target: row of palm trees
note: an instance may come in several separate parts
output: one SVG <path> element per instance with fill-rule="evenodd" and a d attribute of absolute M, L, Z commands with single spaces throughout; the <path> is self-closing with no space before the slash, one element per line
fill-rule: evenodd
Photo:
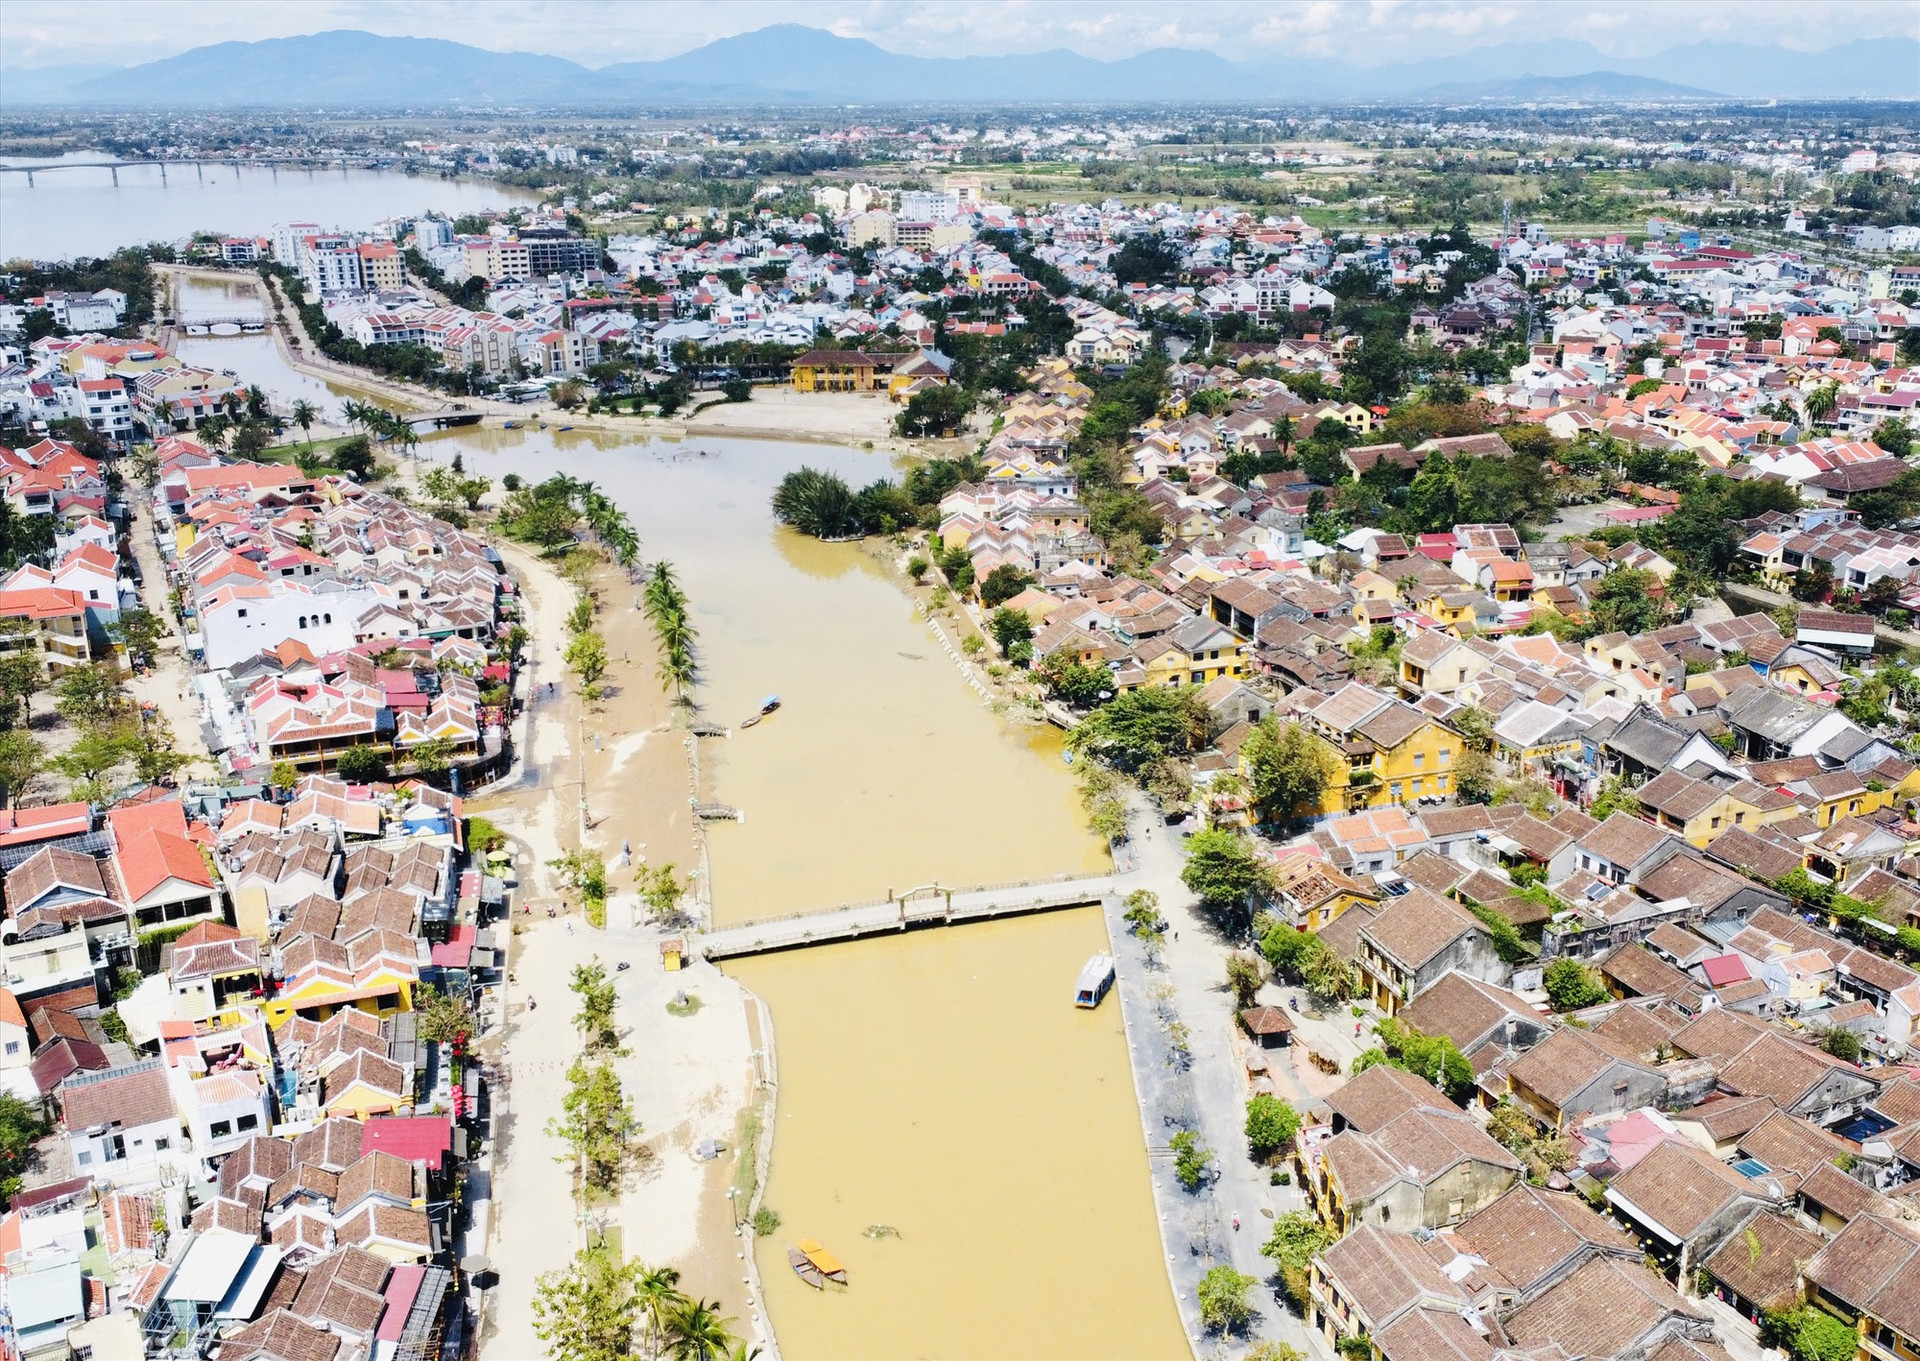
<path fill-rule="evenodd" d="M 591 483 L 580 483 L 575 493 L 589 528 L 598 540 L 608 548 L 622 567 L 629 567 L 638 555 L 640 542 L 627 516 Z"/>
<path fill-rule="evenodd" d="M 672 689 L 679 703 L 689 703 L 688 692 L 697 677 L 694 650 L 697 634 L 690 621 L 688 600 L 668 561 L 655 563 L 643 590 L 643 606 L 653 627 L 661 652 L 659 671 L 664 689 Z"/>
<path fill-rule="evenodd" d="M 719 1301 L 706 1301 L 685 1294 L 678 1289 L 680 1274 L 674 1267 L 642 1268 L 636 1277 L 635 1298 L 647 1322 L 648 1355 L 679 1361 L 747 1361 L 758 1352 L 732 1334 L 730 1327 L 734 1320 L 719 1313 Z"/>
<path fill-rule="evenodd" d="M 386 442 L 399 443 L 410 452 L 418 442 L 418 434 L 406 419 L 375 404 L 349 399 L 342 404 L 342 411 L 347 422 Z"/>

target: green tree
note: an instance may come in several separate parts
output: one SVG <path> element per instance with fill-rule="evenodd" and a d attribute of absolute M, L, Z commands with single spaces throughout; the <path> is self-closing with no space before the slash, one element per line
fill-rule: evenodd
<path fill-rule="evenodd" d="M 641 900 L 646 904 L 655 921 L 669 920 L 677 912 L 679 902 L 687 887 L 675 874 L 675 867 L 671 862 L 657 866 L 641 866 L 636 874 L 636 887 Z"/>
<path fill-rule="evenodd" d="M 629 1142 L 639 1128 L 618 1076 L 610 1061 L 590 1062 L 584 1056 L 576 1059 L 568 1071 L 568 1090 L 562 1101 L 562 1114 L 549 1120 L 547 1132 L 569 1146 L 568 1162 L 576 1166 L 588 1187 L 604 1192 L 616 1186 L 626 1160 Z"/>
<path fill-rule="evenodd" d="M 1661 597 L 1655 594 L 1661 584 L 1653 573 L 1634 569 L 1617 569 L 1589 588 L 1590 618 L 1588 629 L 1590 635 L 1612 632 L 1639 634 L 1658 628 L 1666 612 Z"/>
<path fill-rule="evenodd" d="M 1858 1036 L 1851 1031 L 1837 1027 L 1828 1029 L 1821 1035 L 1820 1046 L 1825 1052 L 1846 1062 L 1857 1063 L 1863 1050 Z"/>
<path fill-rule="evenodd" d="M 1792 1361 L 1852 1361 L 1860 1346 L 1856 1329 L 1815 1306 L 1807 1305 L 1788 1311 L 1769 1311 L 1763 1317 L 1759 1335 L 1763 1344 L 1783 1348 Z"/>
<path fill-rule="evenodd" d="M 10 1091 L 0 1090 L 0 1208 L 4 1208 L 19 1191 L 24 1174 L 32 1167 L 36 1157 L 35 1144 L 51 1132 L 51 1127 L 38 1107 Z"/>
<path fill-rule="evenodd" d="M 1240 751 L 1247 769 L 1252 799 L 1264 822 L 1284 821 L 1316 810 L 1338 769 L 1337 757 L 1325 741 L 1293 722 L 1282 726 L 1271 713 L 1249 732 Z"/>
<path fill-rule="evenodd" d="M 589 921 L 597 927 L 604 925 L 607 882 L 604 855 L 599 849 L 588 847 L 569 850 L 547 863 L 568 887 L 581 894 Z"/>
<path fill-rule="evenodd" d="M 1304 1309 L 1308 1300 L 1308 1270 L 1312 1259 L 1335 1241 L 1331 1231 L 1311 1210 L 1293 1210 L 1276 1216 L 1271 1236 L 1261 1249 L 1262 1254 L 1275 1262 L 1283 1289 L 1297 1308 Z"/>
<path fill-rule="evenodd" d="M 1201 1143 L 1197 1134 L 1190 1130 L 1180 1130 L 1169 1139 L 1169 1146 L 1175 1157 L 1176 1178 L 1187 1192 L 1197 1191 L 1202 1182 L 1206 1166 L 1211 1156 L 1211 1150 Z"/>
<path fill-rule="evenodd" d="M 1260 1093 L 1251 1098 L 1247 1104 L 1245 1131 L 1250 1150 L 1255 1158 L 1263 1161 L 1290 1145 L 1301 1124 L 1301 1117 L 1289 1103 L 1272 1094 Z"/>
<path fill-rule="evenodd" d="M 926 388 L 912 395 L 895 420 L 895 430 L 901 435 L 911 437 L 943 436 L 957 432 L 972 409 L 975 400 L 972 394 L 955 384 L 941 384 Z"/>
<path fill-rule="evenodd" d="M 451 1043 L 463 1036 L 473 1036 L 477 1028 L 472 1011 L 462 997 L 424 985 L 414 998 L 414 1009 L 418 1031 L 421 1038 L 441 1044 Z"/>
<path fill-rule="evenodd" d="M 1208 829 L 1196 833 L 1188 839 L 1186 864 L 1182 871 L 1182 882 L 1200 898 L 1202 905 L 1214 911 L 1243 912 L 1248 910 L 1248 896 L 1266 879 L 1267 867 L 1244 836 L 1218 829 Z"/>
<path fill-rule="evenodd" d="M 1051 697 L 1074 708 L 1089 709 L 1100 702 L 1102 695 L 1112 691 L 1113 673 L 1108 668 L 1083 664 L 1069 649 L 1060 648 L 1037 660 L 1032 671 Z"/>
<path fill-rule="evenodd" d="M 1011 655 L 1018 644 L 1029 643 L 1033 635 L 1033 627 L 1025 613 L 1003 606 L 995 611 L 989 621 L 989 630 L 1003 655 Z"/>
<path fill-rule="evenodd" d="M 95 663 L 73 668 L 65 672 L 55 684 L 55 707 L 69 722 L 83 728 L 97 728 L 111 723 L 123 714 L 129 702 L 120 671 L 111 665 Z"/>
<path fill-rule="evenodd" d="M 979 584 L 978 592 L 982 605 L 988 609 L 995 609 L 1033 584 L 1035 579 L 1031 574 L 1009 564 L 1002 564 L 993 569 Z"/>
<path fill-rule="evenodd" d="M 684 1300 L 666 1315 L 663 1328 L 666 1355 L 673 1361 L 727 1361 L 739 1343 L 731 1330 L 734 1320 L 720 1314 L 718 1301 L 705 1301 L 694 1298 Z"/>
<path fill-rule="evenodd" d="M 0 733 L 0 795 L 7 804 L 16 804 L 28 790 L 34 779 L 46 766 L 46 754 L 43 745 L 28 732 L 17 729 Z"/>
<path fill-rule="evenodd" d="M 321 414 L 319 408 L 306 399 L 298 399 L 292 405 L 290 414 L 293 421 L 301 430 L 304 441 L 311 445 L 310 429 Z"/>
<path fill-rule="evenodd" d="M 194 762 L 194 758 L 178 750 L 170 723 L 162 713 L 155 712 L 130 720 L 122 727 L 125 752 L 132 762 L 137 779 L 149 783 L 169 782 L 181 770 Z"/>
<path fill-rule="evenodd" d="M 666 1323 L 688 1300 L 678 1288 L 680 1273 L 672 1267 L 649 1268 L 641 1267 L 635 1276 L 635 1290 L 641 1310 L 647 1321 L 647 1352 L 649 1356 L 657 1356 Z"/>
<path fill-rule="evenodd" d="M 1068 744 L 1075 752 L 1097 756 L 1124 770 L 1134 771 L 1165 757 L 1187 755 L 1202 748 L 1208 737 L 1211 716 L 1197 687 L 1144 687 L 1117 696 L 1113 701 L 1087 715 L 1068 735 Z"/>
<path fill-rule="evenodd" d="M 546 1345 L 549 1361 L 619 1361 L 632 1355 L 644 1307 L 639 1285 L 645 1269 L 639 1262 L 622 1262 L 616 1250 L 603 1244 L 578 1250 L 567 1269 L 544 1272 L 536 1280 L 533 1300 L 534 1332 Z"/>
<path fill-rule="evenodd" d="M 107 776 L 125 762 L 128 753 L 124 732 L 108 728 L 98 728 L 86 731 L 62 753 L 52 759 L 50 766 L 72 782 L 71 794 L 74 798 L 97 803 L 105 801 L 111 790 Z"/>
<path fill-rule="evenodd" d="M 45 667 L 36 648 L 12 648 L 0 654 L 0 732 L 26 725 L 30 716 L 33 696 L 46 686 Z M 16 635 L 24 630 L 22 620 L 0 620 L 0 637 Z"/>
<path fill-rule="evenodd" d="M 564 655 L 567 665 L 579 678 L 584 687 L 594 687 L 605 674 L 609 663 L 604 639 L 596 632 L 587 632 L 574 637 L 567 647 Z"/>
<path fill-rule="evenodd" d="M 1433 1083 L 1458 1103 L 1470 1100 L 1475 1090 L 1474 1075 L 1470 1064 L 1450 1039 L 1444 1036 L 1428 1036 L 1394 1018 L 1383 1018 L 1374 1025 L 1381 1045 L 1364 1052 L 1354 1060 L 1350 1072 L 1355 1075 L 1369 1067 L 1383 1063 L 1415 1074 Z"/>
<path fill-rule="evenodd" d="M 1252 1006 L 1264 979 L 1260 961 L 1257 957 L 1238 952 L 1230 953 L 1226 962 L 1226 977 L 1228 986 L 1235 996 L 1237 1006 L 1243 1010 Z"/>
<path fill-rule="evenodd" d="M 1206 1330 L 1233 1333 L 1245 1326 L 1252 1319 L 1254 1311 L 1248 1297 L 1250 1291 L 1257 1283 L 1256 1278 L 1240 1273 L 1228 1263 L 1222 1263 L 1210 1269 L 1201 1280 L 1198 1291 L 1201 1320 Z"/>
<path fill-rule="evenodd" d="M 121 612 L 117 620 L 108 626 L 108 634 L 131 654 L 151 658 L 156 654 L 159 644 L 170 632 L 169 626 L 144 608 L 134 607 Z"/>
<path fill-rule="evenodd" d="M 388 755 L 379 749 L 362 745 L 358 745 L 341 750 L 336 759 L 334 773 L 341 779 L 350 783 L 382 783 L 388 779 Z"/>
<path fill-rule="evenodd" d="M 1573 958 L 1561 957 L 1548 964 L 1544 972 L 1543 985 L 1553 1008 L 1560 1012 L 1579 1010 L 1605 1002 L 1610 994 L 1595 970 Z"/>
<path fill-rule="evenodd" d="M 614 982 L 596 955 L 588 963 L 574 965 L 569 987 L 579 1001 L 573 1022 L 581 1034 L 588 1050 L 613 1047 L 617 1040 L 614 1024 L 616 989 Z"/>
<path fill-rule="evenodd" d="M 1641 814 L 1642 808 L 1636 794 L 1637 785 L 1629 784 L 1622 776 L 1610 776 L 1604 780 L 1589 810 L 1589 815 L 1597 820 L 1603 821 L 1616 812 L 1624 812 L 1636 817 Z"/>
<path fill-rule="evenodd" d="M 857 537 L 866 531 L 854 493 L 839 475 L 804 466 L 784 477 L 774 492 L 772 506 L 776 519 L 814 537 L 830 539 Z"/>

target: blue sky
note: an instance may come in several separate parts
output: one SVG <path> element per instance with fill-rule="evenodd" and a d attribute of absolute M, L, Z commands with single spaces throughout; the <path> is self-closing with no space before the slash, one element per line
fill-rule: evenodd
<path fill-rule="evenodd" d="M 95 0 L 83 6 L 34 0 L 0 0 L 0 65 L 33 67 L 72 62 L 131 64 L 219 41 L 281 37 L 336 28 L 359 28 L 383 34 L 448 38 L 488 48 L 554 54 L 593 66 L 673 55 L 715 39 L 780 22 L 804 23 L 918 56 L 980 54 L 1065 47 L 1106 60 L 1161 46 L 1203 48 L 1234 58 L 1334 57 L 1365 65 L 1429 58 L 1496 44 L 1581 39 L 1614 56 L 1642 56 L 1701 39 L 1727 39 L 1815 50 L 1857 38 L 1920 36 L 1920 4 L 1891 0 L 1616 0 L 1603 4 L 1533 0 L 1087 0 L 728 0 L 657 0 L 640 4 L 627 0 L 319 0 L 266 4 L 235 0 Z"/>

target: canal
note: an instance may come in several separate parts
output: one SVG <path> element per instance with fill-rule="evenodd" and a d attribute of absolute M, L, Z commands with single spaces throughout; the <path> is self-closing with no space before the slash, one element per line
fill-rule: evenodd
<path fill-rule="evenodd" d="M 1086 910 L 795 952 L 730 965 L 772 1008 L 782 1083 L 766 1200 L 784 1223 L 759 1249 L 773 1326 L 790 1361 L 903 1356 L 1186 1356 L 1187 1350 L 1164 1269 L 1119 1008 L 1080 1013 L 1070 1003 L 1079 967 L 1108 943 L 1100 914 Z M 963 887 L 1102 869 L 1105 849 L 1087 833 L 1056 734 L 997 717 L 966 684 L 872 546 L 818 544 L 778 527 L 768 509 L 773 485 L 801 462 L 839 472 L 856 486 L 897 473 L 885 455 L 845 448 L 724 439 L 653 440 L 590 432 L 483 429 L 428 437 L 421 452 L 495 479 L 565 473 L 594 482 L 630 515 L 649 559 L 671 559 L 694 605 L 705 713 L 736 728 L 733 738 L 706 743 L 708 794 L 743 810 L 744 821 L 712 829 L 714 917 L 722 923 L 869 898 L 932 881 Z M 800 1236 L 821 1238 L 849 1265 L 852 1288 L 816 1295 L 786 1268 L 785 1247 Z M 224 364 L 284 402 L 294 394 L 244 359 Z M 782 696 L 779 711 L 749 731 L 737 726 L 769 692 Z M 235 354 L 248 340 L 207 340 L 206 351 Z M 864 1236 L 876 1223 L 899 1235 Z"/>

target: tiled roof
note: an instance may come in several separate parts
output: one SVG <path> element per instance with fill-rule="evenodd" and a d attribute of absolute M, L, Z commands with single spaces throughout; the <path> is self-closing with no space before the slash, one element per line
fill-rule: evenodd
<path fill-rule="evenodd" d="M 1351 1127 L 1362 1132 L 1372 1132 L 1416 1106 L 1439 1104 L 1443 1099 L 1438 1090 L 1423 1078 L 1386 1064 L 1376 1064 L 1349 1080 L 1328 1097 L 1329 1107 Z"/>
<path fill-rule="evenodd" d="M 1619 1174 L 1609 1186 L 1609 1196 L 1622 1198 L 1633 1206 L 1636 1215 L 1658 1226 L 1676 1241 L 1685 1241 L 1701 1230 L 1720 1211 L 1740 1196 L 1765 1197 L 1767 1189 L 1691 1146 L 1668 1142 L 1658 1144 L 1631 1168 Z"/>
<path fill-rule="evenodd" d="M 1806 1265 L 1805 1277 L 1827 1293 L 1880 1320 L 1909 1337 L 1920 1337 L 1920 1233 L 1911 1226 L 1891 1219 L 1870 1215 L 1853 1220 Z"/>
<path fill-rule="evenodd" d="M 1822 1235 L 1800 1225 L 1782 1215 L 1769 1213 L 1758 1216 L 1707 1259 L 1705 1269 L 1724 1284 L 1763 1310 L 1788 1310 L 1799 1302 L 1800 1270 L 1826 1242 Z"/>

